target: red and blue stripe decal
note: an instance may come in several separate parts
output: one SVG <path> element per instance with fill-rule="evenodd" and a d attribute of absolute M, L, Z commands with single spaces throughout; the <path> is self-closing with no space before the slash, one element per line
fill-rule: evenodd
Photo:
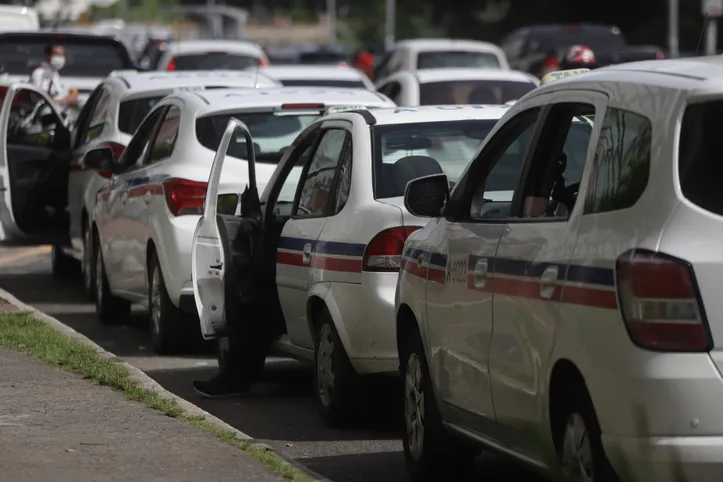
<path fill-rule="evenodd" d="M 479 256 L 470 255 L 467 260 L 465 289 L 531 299 L 540 299 L 541 277 L 548 268 L 554 266 L 558 268 L 557 284 L 553 294 L 549 301 L 557 301 L 570 304 L 609 309 L 618 309 L 614 270 L 609 268 L 559 263 L 539 263 L 525 260 L 494 257 L 488 258 L 488 273 L 492 275 L 482 287 L 475 286 L 474 270 Z M 452 271 L 448 268 L 448 255 L 415 249 L 408 249 L 403 259 L 402 269 L 413 276 L 424 278 L 431 282 L 441 284 L 454 283 Z"/>
<path fill-rule="evenodd" d="M 332 271 L 350 273 L 361 273 L 363 253 L 366 248 L 365 244 L 337 242 L 288 237 L 281 237 L 279 240 L 276 259 L 277 263 L 291 266 L 308 267 Z M 306 244 L 311 245 L 311 258 L 308 264 L 303 263 L 303 249 Z"/>

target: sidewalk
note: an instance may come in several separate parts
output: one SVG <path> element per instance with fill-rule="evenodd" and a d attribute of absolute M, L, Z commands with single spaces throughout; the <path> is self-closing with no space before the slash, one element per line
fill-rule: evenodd
<path fill-rule="evenodd" d="M 0 348 L 0 460 L 1 480 L 17 482 L 85 482 L 115 481 L 152 482 L 280 482 L 285 479 L 272 473 L 244 452 L 185 422 L 168 417 L 139 403 L 127 400 L 124 395 L 48 365 L 27 355 Z"/>

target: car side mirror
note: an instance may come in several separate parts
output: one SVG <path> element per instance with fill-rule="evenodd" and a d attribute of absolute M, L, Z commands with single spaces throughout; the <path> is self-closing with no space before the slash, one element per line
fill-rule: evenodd
<path fill-rule="evenodd" d="M 106 147 L 89 150 L 83 158 L 83 163 L 87 168 L 99 171 L 114 171 L 114 159 L 112 150 Z"/>
<path fill-rule="evenodd" d="M 437 217 L 442 215 L 450 196 L 449 183 L 447 176 L 444 174 L 436 174 L 415 179 L 407 183 L 404 196 L 404 203 L 405 207 L 411 214 L 421 217 Z"/>

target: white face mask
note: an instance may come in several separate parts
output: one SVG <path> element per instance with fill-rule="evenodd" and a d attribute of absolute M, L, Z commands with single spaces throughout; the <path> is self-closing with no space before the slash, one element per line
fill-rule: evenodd
<path fill-rule="evenodd" d="M 64 66 L 65 64 L 65 57 L 61 55 L 53 55 L 50 59 L 50 65 L 53 69 L 57 71 L 61 70 Z"/>

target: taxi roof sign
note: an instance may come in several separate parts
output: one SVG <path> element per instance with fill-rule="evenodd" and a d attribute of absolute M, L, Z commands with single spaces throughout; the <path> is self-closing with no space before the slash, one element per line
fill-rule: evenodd
<path fill-rule="evenodd" d="M 189 92 L 205 91 L 205 86 L 201 85 L 190 85 L 188 86 L 183 86 L 174 88 L 173 91 L 174 93 Z"/>
<path fill-rule="evenodd" d="M 366 110 L 368 107 L 361 105 L 346 105 L 342 106 L 331 106 L 325 110 L 324 115 L 329 115 L 344 112 L 356 110 Z"/>
<path fill-rule="evenodd" d="M 118 69 L 120 70 L 115 70 L 111 71 L 108 75 L 108 78 L 113 78 L 126 75 L 131 75 L 136 74 L 139 72 L 137 70 L 131 69 Z"/>
<path fill-rule="evenodd" d="M 569 77 L 575 76 L 590 71 L 590 69 L 584 68 L 579 69 L 574 69 L 558 71 L 551 72 L 545 75 L 540 81 L 540 85 L 544 85 L 553 81 L 558 80 Z"/>

